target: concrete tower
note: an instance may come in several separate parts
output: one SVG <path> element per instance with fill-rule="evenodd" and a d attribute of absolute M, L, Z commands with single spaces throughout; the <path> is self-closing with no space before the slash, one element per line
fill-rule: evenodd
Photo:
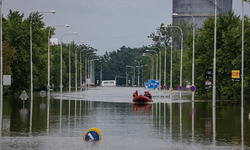
<path fill-rule="evenodd" d="M 172 16 L 173 18 L 172 22 L 178 21 L 181 20 L 186 20 L 191 24 L 193 20 L 191 16 L 187 16 L 189 15 L 192 15 L 195 19 L 195 24 L 197 24 L 197 27 L 202 27 L 203 23 L 203 21 L 207 19 L 210 16 L 214 16 L 215 10 L 215 0 L 173 0 L 173 13 L 177 13 L 179 15 L 177 16 Z M 217 0 L 217 14 L 221 13 L 224 14 L 228 12 L 230 10 L 232 10 L 232 0 Z"/>

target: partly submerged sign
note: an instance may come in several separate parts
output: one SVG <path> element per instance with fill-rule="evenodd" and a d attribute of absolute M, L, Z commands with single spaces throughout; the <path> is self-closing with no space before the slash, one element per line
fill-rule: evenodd
<path fill-rule="evenodd" d="M 21 100 L 27 100 L 27 98 L 29 98 L 25 90 L 23 90 L 23 91 L 19 98 L 21 98 Z"/>
<path fill-rule="evenodd" d="M 159 80 L 148 80 L 148 88 L 153 88 L 154 89 L 159 88 L 160 82 Z"/>

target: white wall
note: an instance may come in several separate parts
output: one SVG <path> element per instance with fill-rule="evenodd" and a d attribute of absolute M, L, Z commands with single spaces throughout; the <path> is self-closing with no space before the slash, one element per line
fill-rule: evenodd
<path fill-rule="evenodd" d="M 101 84 L 101 86 L 108 86 L 115 87 L 116 85 L 116 81 L 114 80 L 103 80 Z"/>

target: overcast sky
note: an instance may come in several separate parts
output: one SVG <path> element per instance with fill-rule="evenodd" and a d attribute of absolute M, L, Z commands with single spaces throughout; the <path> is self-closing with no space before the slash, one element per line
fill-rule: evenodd
<path fill-rule="evenodd" d="M 73 40 L 77 43 L 81 41 L 98 50 L 97 54 L 102 55 L 107 51 L 111 51 L 120 49 L 123 46 L 134 48 L 152 44 L 151 40 L 146 37 L 152 32 L 155 32 L 157 27 L 159 27 L 161 23 L 168 24 L 172 23 L 171 15 L 172 13 L 172 0 L 3 0 L 2 9 L 5 18 L 11 8 L 12 11 L 19 11 L 20 13 L 24 13 L 26 19 L 31 12 L 39 11 L 40 12 L 55 10 L 57 14 L 44 14 L 44 22 L 49 26 L 69 24 L 70 27 L 57 27 L 53 38 L 59 38 L 59 43 L 63 34 L 78 32 L 78 35 L 67 35 L 63 36 L 62 40 L 64 43 L 68 43 Z M 233 9 L 237 15 L 241 15 L 242 11 L 241 0 L 233 0 Z M 250 15 L 250 4 L 244 3 L 245 14 Z"/>

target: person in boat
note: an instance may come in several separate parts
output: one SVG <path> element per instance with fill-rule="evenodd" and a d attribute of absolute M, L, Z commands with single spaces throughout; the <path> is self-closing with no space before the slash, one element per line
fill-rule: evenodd
<path fill-rule="evenodd" d="M 134 94 L 133 92 L 133 97 L 139 96 L 138 95 L 138 91 L 136 90 Z"/>
<path fill-rule="evenodd" d="M 149 92 L 150 91 L 145 91 L 144 97 L 145 96 L 146 96 L 150 98 L 151 100 L 152 96 Z"/>
<path fill-rule="evenodd" d="M 148 90 L 147 95 L 151 100 L 152 98 L 152 96 L 149 92 Z"/>

